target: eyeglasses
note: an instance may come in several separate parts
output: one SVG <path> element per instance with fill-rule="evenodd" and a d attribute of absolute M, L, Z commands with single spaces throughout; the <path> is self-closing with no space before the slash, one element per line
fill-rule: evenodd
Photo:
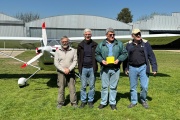
<path fill-rule="evenodd" d="M 83 34 L 86 36 L 91 36 L 91 34 Z"/>
<path fill-rule="evenodd" d="M 68 43 L 70 41 L 60 41 L 63 43 Z"/>
<path fill-rule="evenodd" d="M 133 35 L 137 36 L 135 37 L 140 36 L 141 36 L 141 33 L 139 32 Z"/>
<path fill-rule="evenodd" d="M 112 36 L 115 36 L 115 34 L 109 34 L 110 38 Z"/>

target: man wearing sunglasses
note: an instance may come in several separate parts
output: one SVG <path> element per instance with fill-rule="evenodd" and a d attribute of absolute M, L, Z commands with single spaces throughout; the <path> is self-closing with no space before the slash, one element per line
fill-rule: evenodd
<path fill-rule="evenodd" d="M 148 63 L 151 63 L 153 76 L 154 75 L 156 75 L 157 71 L 157 64 L 155 56 L 153 51 L 148 41 L 144 39 L 141 38 L 141 31 L 138 29 L 133 29 L 132 32 L 132 36 L 133 40 L 131 40 L 127 43 L 126 48 L 128 52 L 128 57 L 127 61 L 123 63 L 125 70 L 125 72 L 128 76 L 129 74 L 130 86 L 131 102 L 128 108 L 132 108 L 136 106 L 138 101 L 137 90 L 136 90 L 138 83 L 138 77 L 140 80 L 141 90 L 140 95 L 140 99 L 143 107 L 147 109 L 150 106 L 148 106 L 146 97 L 147 97 L 148 86 L 150 69 L 150 64 Z"/>
<path fill-rule="evenodd" d="M 113 28 L 107 28 L 106 31 L 106 36 L 107 38 L 97 45 L 96 52 L 95 51 L 96 56 L 96 60 L 100 63 L 101 67 L 100 75 L 102 84 L 101 91 L 101 102 L 98 108 L 101 109 L 102 109 L 107 105 L 108 99 L 109 101 L 109 103 L 112 110 L 116 110 L 116 101 L 117 89 L 117 85 L 119 80 L 120 74 L 120 66 L 121 62 L 125 60 L 127 57 L 127 52 L 122 42 L 115 39 L 115 32 Z M 108 92 L 109 93 L 109 100 L 108 98 Z"/>

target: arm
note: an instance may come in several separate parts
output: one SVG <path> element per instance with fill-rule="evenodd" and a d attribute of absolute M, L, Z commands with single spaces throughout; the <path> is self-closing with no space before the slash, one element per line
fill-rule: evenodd
<path fill-rule="evenodd" d="M 157 63 L 155 55 L 150 44 L 147 42 L 146 44 L 147 46 L 148 58 L 152 67 L 152 72 L 155 73 L 157 72 Z"/>
<path fill-rule="evenodd" d="M 59 50 L 56 50 L 54 58 L 54 64 L 56 68 L 60 71 L 64 73 L 64 71 L 63 67 L 59 64 L 60 60 Z"/>
<path fill-rule="evenodd" d="M 104 60 L 102 57 L 100 46 L 101 42 L 96 48 L 95 52 L 95 56 L 96 60 L 100 63 Z"/>
<path fill-rule="evenodd" d="M 68 69 L 71 71 L 74 69 L 77 63 L 77 51 L 78 50 L 74 49 L 74 54 L 72 63 Z"/>
<path fill-rule="evenodd" d="M 121 49 L 119 57 L 117 59 L 122 62 L 127 59 L 128 54 L 127 51 L 122 43 L 120 43 L 120 47 Z"/>

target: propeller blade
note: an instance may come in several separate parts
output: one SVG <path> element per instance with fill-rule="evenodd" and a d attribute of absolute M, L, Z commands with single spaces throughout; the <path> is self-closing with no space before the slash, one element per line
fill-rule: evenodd
<path fill-rule="evenodd" d="M 44 53 L 41 53 L 37 55 L 26 63 L 21 66 L 21 68 L 25 68 L 27 66 L 40 58 L 43 54 Z"/>
<path fill-rule="evenodd" d="M 42 34 L 43 42 L 44 46 L 47 46 L 47 39 L 46 28 L 45 21 L 42 25 Z"/>

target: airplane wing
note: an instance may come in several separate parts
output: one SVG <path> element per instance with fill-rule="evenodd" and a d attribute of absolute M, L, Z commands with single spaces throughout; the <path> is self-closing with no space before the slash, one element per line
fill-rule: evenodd
<path fill-rule="evenodd" d="M 147 35 L 142 35 L 142 38 L 146 38 L 159 37 L 167 37 L 180 36 L 180 34 L 151 34 Z M 132 36 L 130 35 L 123 35 L 119 36 L 121 35 L 116 35 L 115 38 L 118 39 L 128 40 L 132 38 Z M 85 39 L 83 38 L 85 37 L 69 37 L 70 41 L 73 42 L 79 42 Z M 106 36 L 92 36 L 91 38 L 94 40 L 101 40 L 106 39 Z"/>
<path fill-rule="evenodd" d="M 43 39 L 39 37 L 0 37 L 0 40 L 4 40 L 4 41 L 8 40 L 15 41 L 13 40 L 17 41 L 15 40 L 22 41 L 39 41 Z"/>

